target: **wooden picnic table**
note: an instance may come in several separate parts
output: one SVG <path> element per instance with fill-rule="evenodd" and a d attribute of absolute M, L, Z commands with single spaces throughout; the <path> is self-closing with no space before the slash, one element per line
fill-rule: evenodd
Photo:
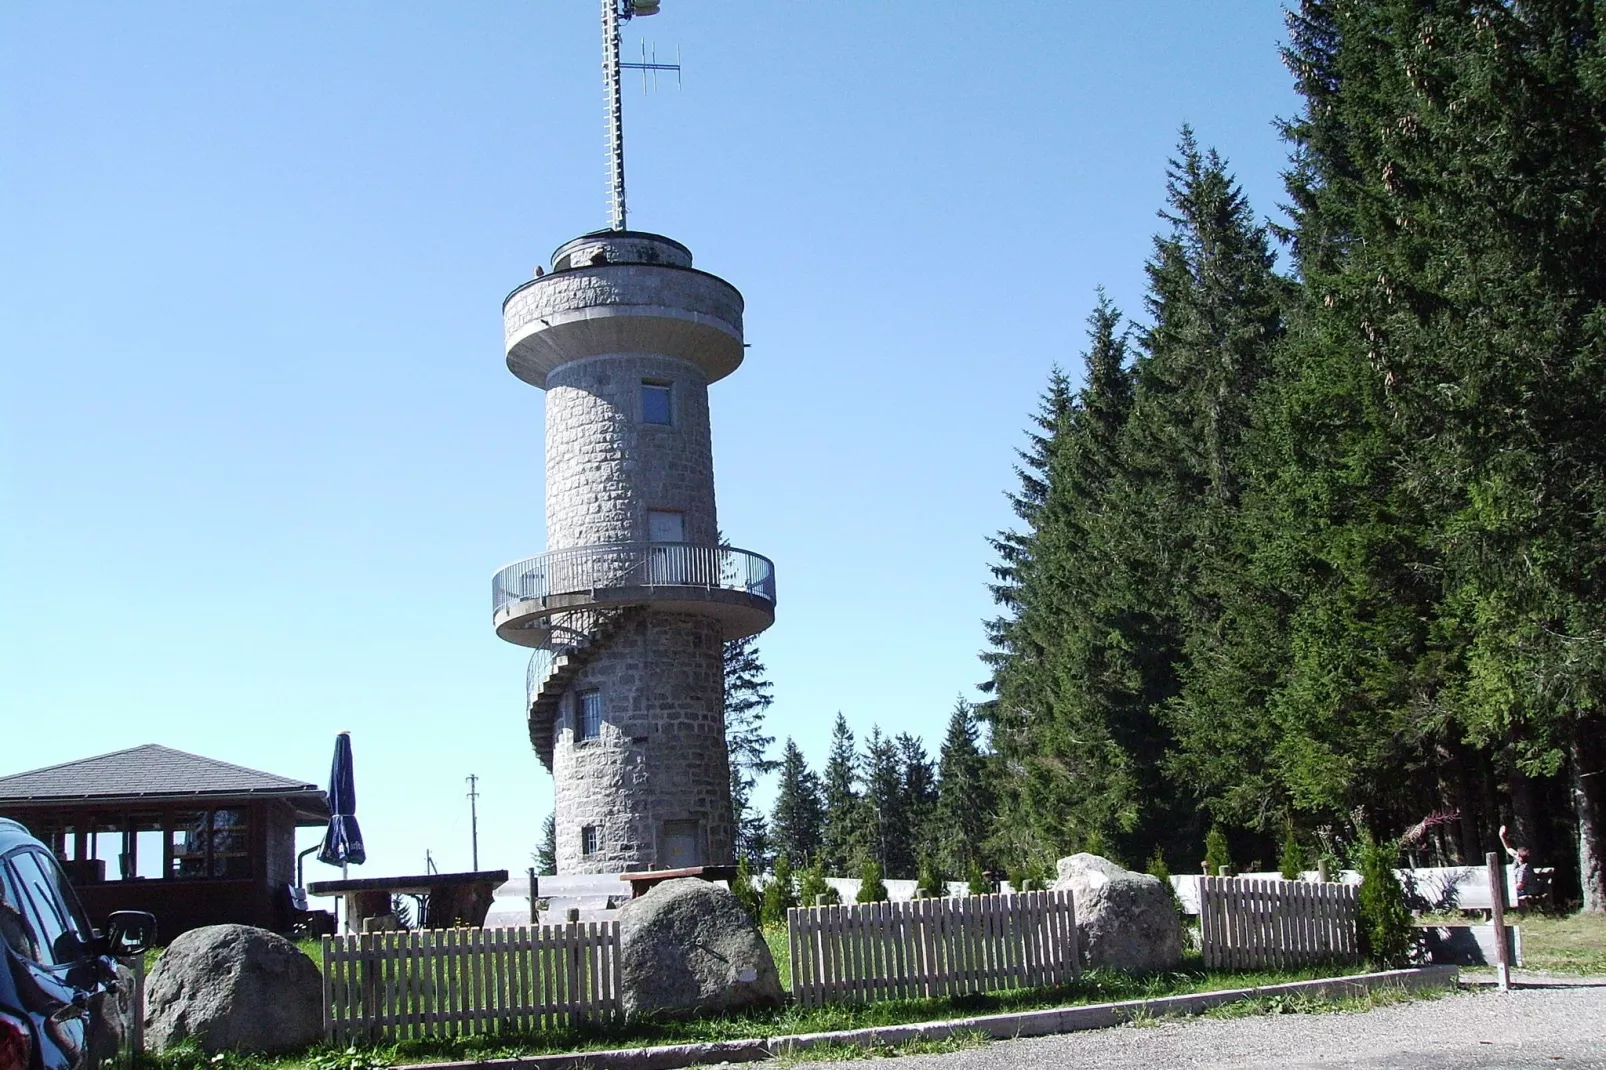
<path fill-rule="evenodd" d="M 630 883 L 633 898 L 640 898 L 658 884 L 668 880 L 691 877 L 709 881 L 734 881 L 738 868 L 732 865 L 689 867 L 677 869 L 628 872 L 620 875 L 620 880 Z"/>
<path fill-rule="evenodd" d="M 410 895 L 424 898 L 425 906 L 420 928 L 440 929 L 465 924 L 474 927 L 482 926 L 494 898 L 494 890 L 508 880 L 508 870 L 495 870 L 334 880 L 309 883 L 306 890 L 313 895 L 342 897 L 346 902 L 345 924 L 348 931 L 362 932 L 364 919 L 390 915 L 393 895 Z"/>

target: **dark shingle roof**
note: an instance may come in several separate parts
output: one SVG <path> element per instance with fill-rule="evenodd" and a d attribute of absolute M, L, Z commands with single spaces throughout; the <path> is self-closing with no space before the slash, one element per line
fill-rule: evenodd
<path fill-rule="evenodd" d="M 284 794 L 321 793 L 315 785 L 152 744 L 148 744 L 111 753 L 0 777 L 0 803 L 63 801 L 87 798 L 127 798 L 186 797 L 198 795 Z"/>

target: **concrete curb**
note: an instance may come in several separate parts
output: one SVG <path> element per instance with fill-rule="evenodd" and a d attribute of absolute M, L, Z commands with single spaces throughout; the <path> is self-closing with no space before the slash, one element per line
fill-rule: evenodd
<path fill-rule="evenodd" d="M 828 1044 L 872 1046 L 896 1045 L 914 1040 L 941 1040 L 957 1034 L 981 1032 L 995 1039 L 1013 1039 L 1111 1027 L 1136 1019 L 1196 1015 L 1214 1007 L 1247 999 L 1299 994 L 1319 998 L 1343 997 L 1391 987 L 1415 990 L 1457 984 L 1460 968 L 1450 964 L 1424 967 L 1161 998 L 960 1018 L 940 1021 L 765 1038 L 564 1053 L 501 1059 L 415 1064 L 416 1070 L 669 1070 L 721 1062 L 752 1062 Z"/>

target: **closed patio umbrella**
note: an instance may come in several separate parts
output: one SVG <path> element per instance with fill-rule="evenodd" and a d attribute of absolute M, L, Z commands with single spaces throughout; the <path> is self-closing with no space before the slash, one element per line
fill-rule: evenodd
<path fill-rule="evenodd" d="M 344 867 L 349 864 L 364 864 L 366 856 L 360 829 L 355 814 L 356 806 L 353 759 L 349 732 L 342 731 L 337 736 L 331 770 L 328 796 L 331 814 L 327 832 L 317 857 L 322 863 Z"/>

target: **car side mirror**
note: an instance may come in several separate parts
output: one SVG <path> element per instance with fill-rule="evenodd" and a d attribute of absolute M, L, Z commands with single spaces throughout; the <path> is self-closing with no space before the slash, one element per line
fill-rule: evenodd
<path fill-rule="evenodd" d="M 109 916 L 104 939 L 107 954 L 119 957 L 139 956 L 152 945 L 157 935 L 156 919 L 151 913 L 140 911 L 116 911 Z"/>

